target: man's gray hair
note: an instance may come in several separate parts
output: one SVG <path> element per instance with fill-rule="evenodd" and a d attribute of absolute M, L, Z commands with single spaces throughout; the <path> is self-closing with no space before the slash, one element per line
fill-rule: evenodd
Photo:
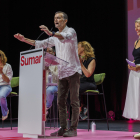
<path fill-rule="evenodd" d="M 59 13 L 62 13 L 63 14 L 63 18 L 68 20 L 68 16 L 65 12 L 59 11 L 58 10 L 55 14 L 55 15 Z"/>

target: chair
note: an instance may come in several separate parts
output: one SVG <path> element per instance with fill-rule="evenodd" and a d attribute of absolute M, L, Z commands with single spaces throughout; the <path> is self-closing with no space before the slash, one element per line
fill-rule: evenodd
<path fill-rule="evenodd" d="M 97 86 L 100 85 L 102 86 L 102 92 L 99 92 L 99 90 L 88 90 L 81 94 L 83 95 L 87 95 L 87 104 L 88 114 L 87 112 L 88 116 L 88 120 L 87 118 L 88 126 L 88 132 L 89 130 L 89 121 L 96 120 L 106 120 L 107 122 L 107 127 L 109 131 L 108 117 L 107 119 L 107 113 L 107 112 L 105 99 L 103 86 L 103 82 L 105 78 L 105 73 L 101 73 L 99 74 L 95 74 L 94 77 L 95 82 Z M 89 119 L 89 95 L 102 95 L 103 97 L 104 106 L 106 117 L 106 118 L 98 119 Z"/>
<path fill-rule="evenodd" d="M 10 110 L 9 108 L 10 114 L 9 112 L 10 116 L 11 128 L 12 131 L 12 120 L 15 120 L 19 118 L 12 118 L 12 113 L 11 102 L 11 97 L 17 96 L 19 95 L 15 92 L 11 92 L 7 97 L 9 97 L 10 99 Z M 19 86 L 19 77 L 13 77 L 11 81 L 11 87 L 13 88 Z M 2 128 L 3 126 L 3 122 L 5 121 L 2 121 Z"/>

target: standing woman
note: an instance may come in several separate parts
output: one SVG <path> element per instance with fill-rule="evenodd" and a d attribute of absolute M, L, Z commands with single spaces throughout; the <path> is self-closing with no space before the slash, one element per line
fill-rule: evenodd
<path fill-rule="evenodd" d="M 6 63 L 7 62 L 7 58 L 4 53 L 4 52 L 0 50 L 0 103 L 2 114 L 2 120 L 3 120 L 7 119 L 9 112 L 7 105 L 7 101 L 6 98 L 10 93 L 12 90 L 11 86 L 10 85 L 11 83 L 10 82 L 12 78 L 13 74 L 13 72 L 10 64 Z"/>
<path fill-rule="evenodd" d="M 130 71 L 128 83 L 126 98 L 125 105 L 123 113 L 123 116 L 126 118 L 137 120 L 140 120 L 140 18 L 138 18 L 135 22 L 135 29 L 136 31 L 138 36 L 139 36 L 138 40 L 136 40 L 134 44 L 134 48 L 132 53 L 134 58 L 134 62 L 136 66 L 137 67 L 133 67 L 129 65 L 128 64 L 128 69 L 130 69 Z M 133 136 L 136 138 L 140 138 L 140 133 Z"/>
<path fill-rule="evenodd" d="M 86 112 L 87 114 L 87 110 L 88 112 L 86 105 L 87 107 L 87 104 L 83 98 L 81 98 L 82 96 L 80 94 L 85 92 L 87 90 L 93 90 L 97 89 L 97 87 L 94 80 L 94 73 L 96 65 L 94 50 L 94 48 L 92 48 L 91 44 L 86 41 L 83 41 L 78 43 L 78 52 L 81 65 L 82 73 L 81 77 L 80 78 L 80 84 L 79 95 L 81 103 L 80 112 L 80 116 L 82 120 L 85 120 L 87 117 Z"/>

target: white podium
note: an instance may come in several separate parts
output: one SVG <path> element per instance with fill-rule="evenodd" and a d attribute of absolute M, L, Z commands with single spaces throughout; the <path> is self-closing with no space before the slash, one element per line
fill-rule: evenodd
<path fill-rule="evenodd" d="M 38 48 L 40 49 L 37 49 L 26 51 L 20 53 L 20 71 L 19 78 L 20 76 L 19 83 L 19 93 L 18 114 L 18 133 L 23 133 L 23 137 L 36 138 L 38 138 L 38 136 L 45 136 L 45 131 L 46 111 L 46 72 L 47 71 L 43 70 L 45 66 L 54 65 L 58 65 L 58 64 L 62 65 L 66 65 L 68 63 L 50 54 L 46 53 L 44 55 L 44 51 L 43 48 Z"/>

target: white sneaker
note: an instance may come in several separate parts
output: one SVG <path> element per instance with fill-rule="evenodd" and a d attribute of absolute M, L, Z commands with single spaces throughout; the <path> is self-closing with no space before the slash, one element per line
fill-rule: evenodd
<path fill-rule="evenodd" d="M 136 134 L 134 136 L 135 139 L 140 139 L 140 133 Z"/>

